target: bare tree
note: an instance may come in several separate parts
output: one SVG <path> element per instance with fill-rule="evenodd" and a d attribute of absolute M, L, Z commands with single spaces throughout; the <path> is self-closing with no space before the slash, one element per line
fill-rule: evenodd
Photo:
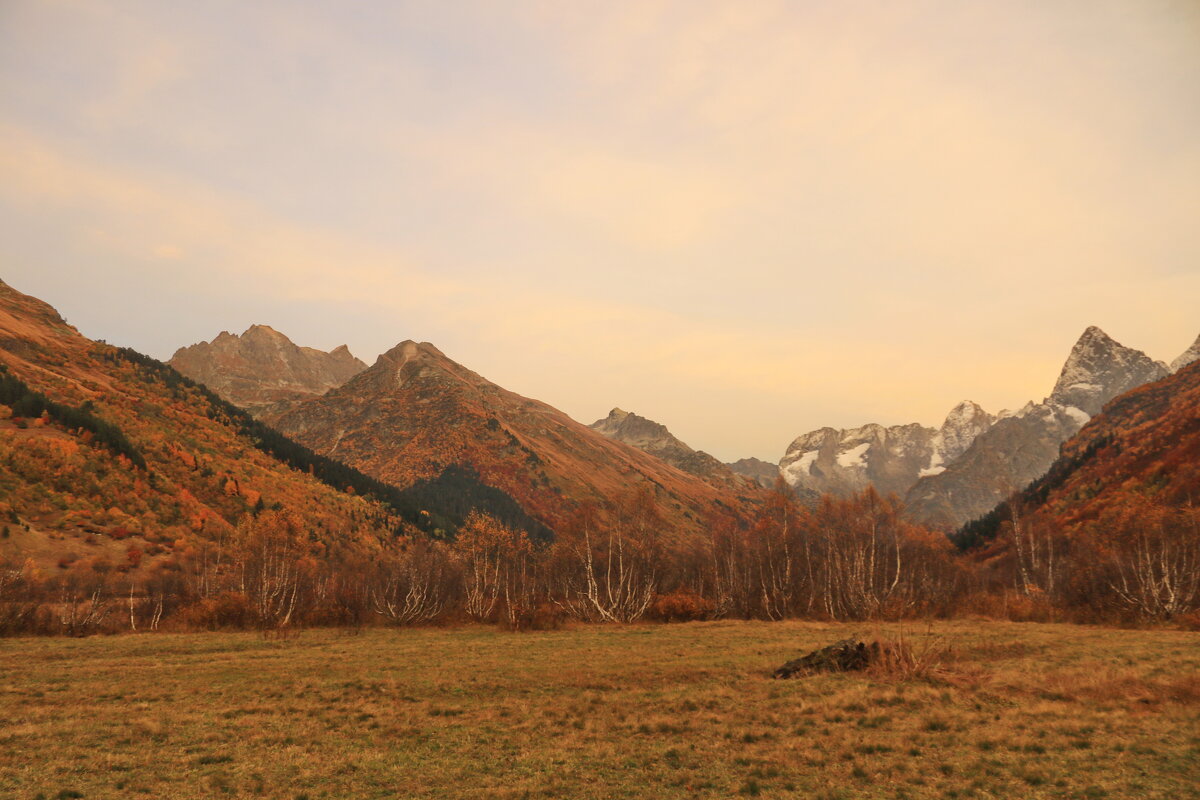
<path fill-rule="evenodd" d="M 427 540 L 406 541 L 402 552 L 382 558 L 369 592 L 372 606 L 375 612 L 394 624 L 409 624 L 433 620 L 445 610 L 450 600 L 450 583 L 453 577 L 453 568 L 441 544 Z"/>

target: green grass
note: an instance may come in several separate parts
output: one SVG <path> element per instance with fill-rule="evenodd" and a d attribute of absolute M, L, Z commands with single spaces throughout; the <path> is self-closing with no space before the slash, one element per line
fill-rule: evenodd
<path fill-rule="evenodd" d="M 0 797 L 106 797 L 444 798 L 777 797 L 854 798 L 1200 798 L 1200 634 L 962 621 L 907 633 L 913 640 L 934 636 L 942 664 L 926 681 L 846 673 L 774 682 L 769 670 L 806 650 L 854 634 L 879 635 L 870 625 L 729 622 L 647 627 L 595 627 L 517 635 L 481 628 L 370 631 L 358 636 L 312 630 L 289 642 L 264 641 L 252 634 L 172 634 L 100 638 L 0 640 Z"/>

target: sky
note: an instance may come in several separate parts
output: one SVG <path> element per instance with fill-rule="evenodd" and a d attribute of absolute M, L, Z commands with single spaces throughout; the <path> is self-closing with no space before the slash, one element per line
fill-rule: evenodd
<path fill-rule="evenodd" d="M 591 0 L 530 2 L 109 2 L 0 0 L 0 279 L 53 305 L 86 335 L 166 359 L 180 346 L 268 323 L 301 345 L 329 349 L 344 342 L 367 363 L 402 339 L 426 341 L 490 380 L 591 423 L 617 405 L 664 423 L 683 440 L 728 461 L 749 455 L 777 462 L 793 438 L 814 428 L 918 422 L 934 426 L 962 398 L 998 412 L 1047 395 L 1073 342 L 1088 325 L 1169 362 L 1200 334 L 1200 7 L 1191 0 L 1014 0 L 1005 3 L 759 0 Z"/>

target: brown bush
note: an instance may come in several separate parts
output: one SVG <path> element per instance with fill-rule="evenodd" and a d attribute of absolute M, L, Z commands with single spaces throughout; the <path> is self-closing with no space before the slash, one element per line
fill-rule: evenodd
<path fill-rule="evenodd" d="M 227 592 L 216 596 L 200 600 L 180 610 L 179 618 L 183 625 L 189 628 L 205 630 L 215 630 L 224 628 L 243 629 L 250 627 L 255 619 L 254 610 L 250 600 L 246 595 L 238 592 Z"/>
<path fill-rule="evenodd" d="M 980 592 L 969 595 L 964 598 L 958 609 L 959 614 L 975 615 L 991 619 L 1026 622 L 1046 622 L 1058 620 L 1061 616 L 1060 612 L 1045 594 L 1038 592 L 1027 595 L 1012 591 Z"/>
<path fill-rule="evenodd" d="M 1176 615 L 1173 620 L 1178 626 L 1184 630 L 1193 631 L 1200 631 L 1200 611 Z"/>
<path fill-rule="evenodd" d="M 684 589 L 680 589 L 666 595 L 658 595 L 653 601 L 650 608 L 650 618 L 666 622 L 679 622 L 703 620 L 710 618 L 715 609 L 715 604 L 710 600 L 696 593 Z"/>
<path fill-rule="evenodd" d="M 499 624 L 503 628 L 514 631 L 535 631 L 556 630 L 562 627 L 567 616 L 563 609 L 549 602 L 542 602 L 530 607 L 514 607 L 511 614 L 502 616 Z"/>
<path fill-rule="evenodd" d="M 135 545 L 131 545 L 126 552 L 126 556 L 129 567 L 136 568 L 140 565 L 143 557 L 143 551 Z"/>

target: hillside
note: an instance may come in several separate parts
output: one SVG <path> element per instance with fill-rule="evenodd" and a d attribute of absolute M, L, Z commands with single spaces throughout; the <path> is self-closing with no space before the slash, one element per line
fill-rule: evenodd
<path fill-rule="evenodd" d="M 394 490 L 286 440 L 161 363 L 131 351 L 89 340 L 67 324 L 51 306 L 0 283 L 0 456 L 0 557 L 56 570 L 78 562 L 126 572 L 146 573 L 156 566 L 178 564 L 175 557 L 232 536 L 240 521 L 266 510 L 293 515 L 324 554 L 376 552 L 401 523 L 396 511 L 403 505 L 413 518 L 418 510 Z M 390 497 L 393 507 L 364 496 Z"/>
<path fill-rule="evenodd" d="M 514 497 L 527 512 L 553 528 L 583 502 L 607 506 L 639 487 L 651 487 L 667 522 L 677 529 L 699 533 L 710 512 L 738 507 L 759 491 L 747 485 L 740 497 L 722 490 L 651 455 L 600 434 L 550 406 L 503 389 L 446 357 L 431 344 L 405 341 L 383 355 L 367 370 L 326 394 L 265 419 L 313 450 L 342 460 L 383 481 L 401 486 L 437 479 L 449 469 L 467 468 L 478 473 L 482 481 Z"/>

